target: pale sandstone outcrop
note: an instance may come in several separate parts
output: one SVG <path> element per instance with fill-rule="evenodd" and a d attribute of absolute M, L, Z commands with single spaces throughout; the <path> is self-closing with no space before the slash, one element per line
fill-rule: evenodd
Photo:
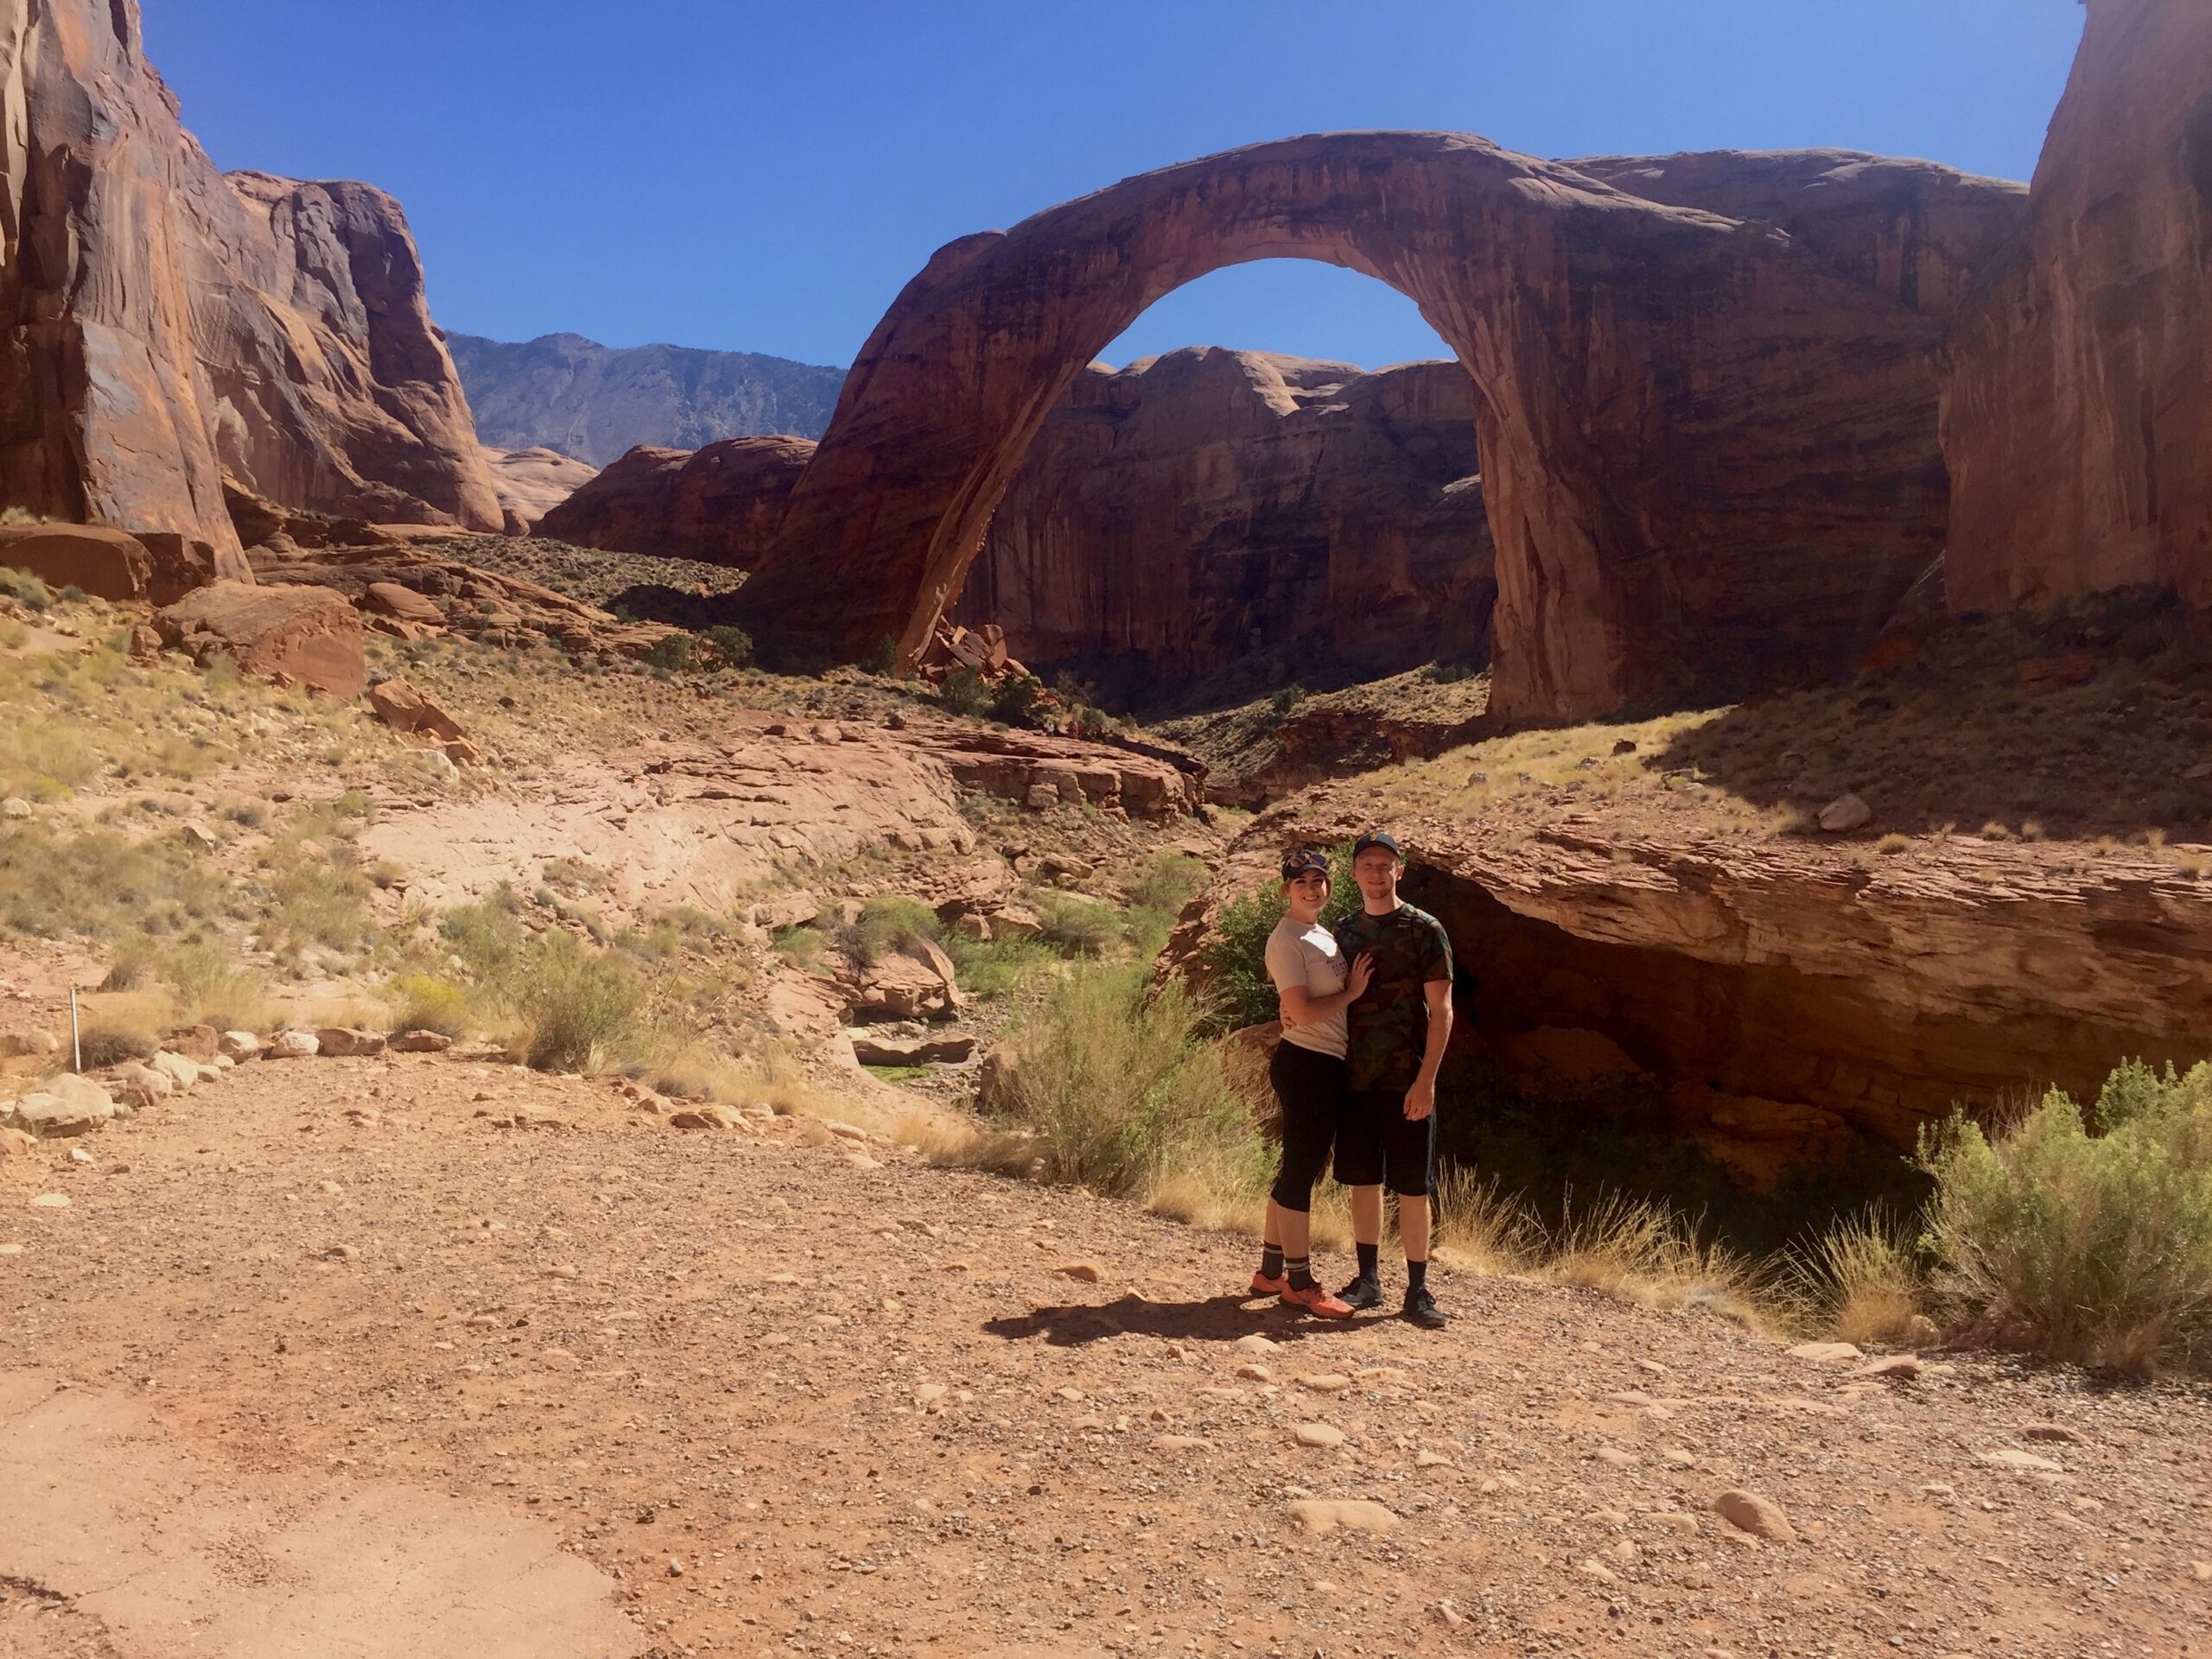
<path fill-rule="evenodd" d="M 203 659 L 215 654 L 228 655 L 244 674 L 283 677 L 347 699 L 359 695 L 367 682 L 362 627 L 358 613 L 340 594 L 316 587 L 250 585 L 225 581 L 198 589 L 156 613 L 156 625 L 165 642 Z"/>
<path fill-rule="evenodd" d="M 1480 497 L 1472 382 L 1456 361 L 1410 364 L 1371 373 L 1344 365 L 1202 346 L 1115 370 L 1088 365 L 1046 421 L 1001 502 L 951 613 L 955 621 L 1000 624 L 1014 655 L 1035 671 L 1076 664 L 1116 690 L 1156 691 L 1217 670 L 1262 647 L 1296 646 L 1319 671 L 1339 663 L 1373 675 L 1484 649 L 1495 588 L 1492 549 Z"/>
<path fill-rule="evenodd" d="M 598 469 L 588 463 L 545 447 L 506 451 L 487 446 L 481 451 L 490 469 L 508 534 L 528 535 L 537 521 L 597 476 Z"/>
<path fill-rule="evenodd" d="M 631 449 L 540 518 L 537 533 L 575 544 L 633 553 L 692 559 L 748 570 L 758 563 L 778 532 L 785 507 L 816 446 L 810 439 L 777 435 L 728 439 L 691 451 L 642 446 Z"/>
<path fill-rule="evenodd" d="M 1155 298 L 1218 266 L 1271 255 L 1318 257 L 1377 276 L 1414 298 L 1475 379 L 1486 504 L 1497 548 L 1494 708 L 1510 714 L 1584 715 L 1713 679 L 1752 683 L 1846 664 L 1941 546 L 1945 488 L 1936 440 L 1935 353 L 1944 317 L 1851 274 L 1853 238 L 1883 236 L 1850 192 L 1801 191 L 1792 210 L 1802 226 L 1840 215 L 1832 238 L 1643 199 L 1586 173 L 1458 134 L 1355 132 L 1261 144 L 1146 175 L 938 251 L 887 312 L 849 372 L 831 427 L 794 493 L 773 550 L 737 600 L 741 614 L 791 641 L 861 658 L 887 636 L 917 658 L 982 542 L 992 512 L 1048 413 L 1076 376 Z M 1993 222 L 2018 192 L 1931 168 L 1907 184 L 1928 196 L 1987 193 Z"/>
<path fill-rule="evenodd" d="M 421 263 L 396 202 L 366 186 L 221 174 L 180 124 L 177 103 L 144 56 L 137 0 L 0 0 L 0 316 L 10 328 L 0 396 L 0 497 L 59 518 L 184 534 L 222 552 L 239 546 L 223 505 L 223 471 L 293 505 L 378 518 L 499 527 L 499 508 L 453 365 L 423 305 Z"/>
<path fill-rule="evenodd" d="M 2032 183 L 2026 232 L 2010 257 L 1961 313 L 1948 348 L 1942 433 L 1953 486 L 1945 582 L 1953 610 L 1992 610 L 2134 583 L 2171 583 L 2195 603 L 2212 602 L 2212 10 L 2197 0 L 2089 0 L 2082 44 Z"/>

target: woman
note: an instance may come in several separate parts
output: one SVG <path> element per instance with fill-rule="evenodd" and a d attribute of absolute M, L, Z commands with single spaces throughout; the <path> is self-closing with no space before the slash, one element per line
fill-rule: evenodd
<path fill-rule="evenodd" d="M 1350 1318 L 1354 1309 L 1314 1281 L 1310 1262 L 1311 1193 L 1331 1154 L 1346 1091 L 1347 1007 L 1368 988 L 1373 963 L 1364 955 L 1346 969 L 1341 950 L 1319 917 L 1331 893 L 1327 860 L 1317 851 L 1288 854 L 1281 867 L 1287 913 L 1268 938 L 1264 954 L 1267 969 L 1278 991 L 1282 1034 L 1270 1063 L 1270 1080 L 1281 1107 L 1281 1166 L 1267 1205 L 1262 1262 L 1252 1282 L 1252 1294 L 1277 1294 L 1286 1302 L 1325 1318 Z"/>

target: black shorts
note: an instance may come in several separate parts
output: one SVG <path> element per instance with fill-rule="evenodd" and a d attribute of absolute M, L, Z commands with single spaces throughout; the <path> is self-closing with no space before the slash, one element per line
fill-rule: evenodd
<path fill-rule="evenodd" d="M 1433 1185 L 1435 1157 L 1436 1112 L 1416 1122 L 1404 1117 L 1405 1089 L 1352 1091 L 1349 1092 L 1335 1153 L 1335 1177 L 1343 1185 L 1353 1186 L 1386 1185 L 1402 1197 L 1427 1197 Z"/>
<path fill-rule="evenodd" d="M 1342 1118 L 1346 1094 L 1346 1070 L 1344 1059 L 1280 1040 L 1270 1063 L 1270 1081 L 1281 1107 L 1282 1165 L 1271 1194 L 1279 1208 L 1302 1213 L 1310 1211 L 1312 1191 L 1327 1166 Z"/>

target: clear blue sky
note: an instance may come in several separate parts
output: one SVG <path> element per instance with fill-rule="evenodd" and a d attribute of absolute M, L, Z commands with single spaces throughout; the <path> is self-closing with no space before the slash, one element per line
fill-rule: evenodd
<path fill-rule="evenodd" d="M 1923 157 L 2012 179 L 2029 176 L 2082 28 L 2079 0 L 143 0 L 150 54 L 181 98 L 185 120 L 223 167 L 371 181 L 404 201 L 426 257 L 434 312 L 448 328 L 515 340 L 568 329 L 619 346 L 662 340 L 845 364 L 906 280 L 937 246 L 1141 171 L 1247 143 L 1325 130 L 1385 127 L 1467 130 L 1537 156 L 1832 145 Z M 1306 262 L 1272 261 L 1208 276 L 1156 304 L 1109 354 L 1116 360 L 1196 342 L 1380 363 L 1442 353 L 1410 302 L 1374 281 Z"/>

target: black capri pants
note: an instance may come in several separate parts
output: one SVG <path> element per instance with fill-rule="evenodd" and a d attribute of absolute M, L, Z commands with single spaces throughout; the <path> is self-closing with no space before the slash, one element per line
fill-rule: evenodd
<path fill-rule="evenodd" d="M 1281 1040 L 1270 1061 L 1269 1078 L 1281 1106 L 1282 1135 L 1281 1166 L 1271 1194 L 1279 1208 L 1300 1214 L 1310 1211 L 1313 1189 L 1329 1162 L 1343 1115 L 1347 1090 L 1346 1065 L 1344 1059 Z"/>

